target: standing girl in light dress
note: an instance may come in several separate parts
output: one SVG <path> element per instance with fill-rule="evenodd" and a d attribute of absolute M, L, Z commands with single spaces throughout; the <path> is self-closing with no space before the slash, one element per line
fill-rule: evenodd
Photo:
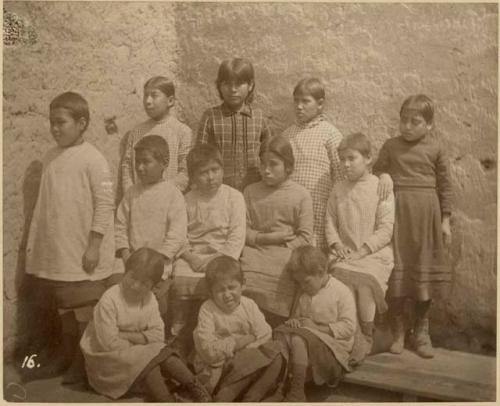
<path fill-rule="evenodd" d="M 169 349 L 164 342 L 164 325 L 159 312 L 158 303 L 152 291 L 153 286 L 160 281 L 164 270 L 164 257 L 150 248 L 140 248 L 132 253 L 126 263 L 125 274 L 120 284 L 114 286 L 105 292 L 95 308 L 93 320 L 87 327 L 80 343 L 85 359 L 89 383 L 96 391 L 113 399 L 117 399 L 125 394 L 136 384 L 143 384 L 152 401 L 173 402 L 174 399 L 164 381 L 166 377 L 172 378 L 187 387 L 194 401 L 210 401 L 210 396 L 173 350 Z"/>
<path fill-rule="evenodd" d="M 127 132 L 124 138 L 124 152 L 121 164 L 121 179 L 122 193 L 126 192 L 129 187 L 138 182 L 136 167 L 136 153 L 135 146 L 142 138 L 148 135 L 157 134 L 166 140 L 168 146 L 169 156 L 167 157 L 169 164 L 163 175 L 165 179 L 172 181 L 182 193 L 186 188 L 188 183 L 186 167 L 186 157 L 192 144 L 192 132 L 190 128 L 175 117 L 172 110 L 175 104 L 175 87 L 171 80 L 162 76 L 155 76 L 146 81 L 144 85 L 143 106 L 149 119 Z"/>
<path fill-rule="evenodd" d="M 434 104 L 426 95 L 414 95 L 404 100 L 400 112 L 400 136 L 387 140 L 383 146 L 373 170 L 380 175 L 381 192 L 395 189 L 395 207 L 394 243 L 395 265 L 389 283 L 388 295 L 392 302 L 389 306 L 393 309 L 395 339 L 390 352 L 399 353 L 403 352 L 406 328 L 403 312 L 405 299 L 410 298 L 415 300 L 415 322 L 411 342 L 412 346 L 421 357 L 433 358 L 433 349 L 429 334 L 429 313 L 432 300 L 443 296 L 448 290 L 451 280 L 451 270 L 446 248 L 451 244 L 450 222 L 452 201 L 452 190 L 448 160 L 445 151 L 431 131 L 434 123 Z"/>
<path fill-rule="evenodd" d="M 335 185 L 328 202 L 326 217 L 326 235 L 331 257 L 330 270 L 334 276 L 352 288 L 356 292 L 358 315 L 361 329 L 368 344 L 365 349 L 366 354 L 370 353 L 373 340 L 374 320 L 376 311 L 383 313 L 388 309 L 385 300 L 387 285 L 393 266 L 393 254 L 391 242 L 394 220 L 394 199 L 392 193 L 384 201 L 379 198 L 377 192 L 379 179 L 369 172 L 372 159 L 371 144 L 364 134 L 356 133 L 345 137 L 338 147 L 341 162 L 344 167 L 347 179 Z"/>
<path fill-rule="evenodd" d="M 294 168 L 294 156 L 289 142 L 284 136 L 276 136 L 266 141 L 260 148 L 260 168 L 262 180 L 247 187 L 244 192 L 247 209 L 247 221 L 246 244 L 242 254 L 241 261 L 246 281 L 246 289 L 245 294 L 255 300 L 261 309 L 276 316 L 289 317 L 296 290 L 295 285 L 284 269 L 294 248 L 312 243 L 313 214 L 311 197 L 307 189 L 289 178 Z"/>

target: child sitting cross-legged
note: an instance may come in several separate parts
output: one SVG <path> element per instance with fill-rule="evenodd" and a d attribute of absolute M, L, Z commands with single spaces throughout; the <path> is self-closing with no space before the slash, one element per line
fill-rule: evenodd
<path fill-rule="evenodd" d="M 221 256 L 212 260 L 206 267 L 206 285 L 211 297 L 200 308 L 197 327 L 193 333 L 196 351 L 194 364 L 199 378 L 209 390 L 213 391 L 215 401 L 228 402 L 239 400 L 246 402 L 256 402 L 261 400 L 274 389 L 282 368 L 282 360 L 279 343 L 271 340 L 271 328 L 265 320 L 264 316 L 252 299 L 242 296 L 243 284 L 243 274 L 237 260 L 227 256 Z"/>
<path fill-rule="evenodd" d="M 166 377 L 173 378 L 188 389 L 194 401 L 206 402 L 211 400 L 210 396 L 174 351 L 164 344 L 164 326 L 159 310 L 158 303 L 152 291 L 153 287 L 161 280 L 164 269 L 164 256 L 149 248 L 140 248 L 132 253 L 126 263 L 125 274 L 120 284 L 108 289 L 95 307 L 93 319 L 87 327 L 80 343 L 84 355 L 89 383 L 96 391 L 115 400 L 124 395 L 137 385 L 143 385 L 152 401 L 172 402 L 174 399 L 164 381 Z"/>
<path fill-rule="evenodd" d="M 350 371 L 349 358 L 353 347 L 356 328 L 356 307 L 353 295 L 348 287 L 327 273 L 327 258 L 320 249 L 310 246 L 303 246 L 293 250 L 287 269 L 302 291 L 292 312 L 292 317 L 275 330 L 276 337 L 284 347 L 288 358 L 288 371 L 291 378 L 286 391 L 284 401 L 293 402 L 306 402 L 304 385 L 307 380 L 313 380 L 315 384 L 328 384 L 335 387 L 346 371 Z M 269 398 L 265 401 L 279 400 Z"/>

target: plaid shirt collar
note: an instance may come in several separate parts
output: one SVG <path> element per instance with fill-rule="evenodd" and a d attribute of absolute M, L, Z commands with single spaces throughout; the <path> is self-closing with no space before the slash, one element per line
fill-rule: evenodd
<path fill-rule="evenodd" d="M 314 118 L 310 121 L 306 123 L 298 123 L 297 121 L 297 126 L 301 128 L 301 129 L 312 128 L 319 124 L 321 122 L 326 120 L 326 117 L 323 115 L 325 114 L 320 114 Z"/>
<path fill-rule="evenodd" d="M 228 116 L 235 115 L 239 113 L 248 116 L 248 117 L 252 117 L 252 112 L 251 108 L 248 104 L 244 103 L 240 110 L 236 111 L 231 110 L 225 103 L 223 103 L 220 108 L 221 108 L 222 113 L 224 116 Z"/>

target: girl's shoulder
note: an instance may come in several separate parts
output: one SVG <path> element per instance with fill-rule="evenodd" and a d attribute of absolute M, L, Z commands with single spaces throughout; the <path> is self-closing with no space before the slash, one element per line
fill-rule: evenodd
<path fill-rule="evenodd" d="M 299 196 L 302 198 L 305 197 L 310 197 L 310 193 L 308 189 L 302 185 L 295 181 L 289 178 L 282 185 L 283 190 L 293 192 L 294 195 Z"/>
<path fill-rule="evenodd" d="M 142 134 L 147 132 L 151 129 L 156 126 L 157 122 L 154 120 L 150 118 L 149 118 L 132 127 L 132 129 L 127 133 L 134 135 L 134 137 L 137 133 Z"/>
<path fill-rule="evenodd" d="M 122 306 L 118 303 L 121 302 L 121 296 L 120 285 L 119 283 L 112 286 L 105 291 L 102 295 L 99 301 L 100 306 L 108 307 Z"/>

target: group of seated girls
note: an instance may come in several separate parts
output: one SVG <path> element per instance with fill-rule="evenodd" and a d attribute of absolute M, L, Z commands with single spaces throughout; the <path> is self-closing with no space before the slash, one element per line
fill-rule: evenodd
<path fill-rule="evenodd" d="M 195 401 L 305 401 L 304 384 L 308 380 L 333 386 L 372 350 L 375 314 L 387 311 L 386 290 L 395 302 L 392 353 L 402 352 L 406 333 L 402 302 L 407 296 L 416 300 L 415 326 L 412 336 L 412 347 L 423 357 L 433 357 L 428 330 L 428 314 L 434 285 L 443 286 L 449 279 L 443 245 L 449 242 L 450 187 L 448 170 L 442 151 L 430 134 L 433 122 L 433 103 L 424 95 L 408 97 L 401 109 L 401 136 L 386 142 L 374 167 L 371 143 L 365 134 L 355 133 L 343 138 L 322 114 L 326 90 L 318 79 L 303 79 L 293 91 L 297 122 L 280 135 L 272 137 L 263 112 L 250 106 L 255 85 L 253 67 L 248 61 L 239 58 L 221 63 L 216 84 L 223 103 L 204 112 L 196 142 L 192 142 L 189 128 L 169 114 L 175 100 L 173 84 L 164 77 L 152 77 L 144 86 L 144 108 L 150 119 L 127 133 L 121 171 L 122 199 L 114 212 L 112 175 L 103 156 L 82 138 L 89 121 L 88 103 L 78 93 L 66 92 L 50 102 L 51 132 L 58 146 L 45 156 L 39 195 L 31 224 L 26 252 L 27 280 L 40 315 L 52 303 L 61 317 L 63 361 L 56 369 L 65 370 L 64 383 L 79 382 L 84 366 L 89 385 L 98 392 L 116 399 L 140 387 L 155 401 L 175 401 L 171 385 L 165 378 L 172 378 Z M 114 255 L 124 260 L 125 273 L 118 285 L 112 274 Z"/>

